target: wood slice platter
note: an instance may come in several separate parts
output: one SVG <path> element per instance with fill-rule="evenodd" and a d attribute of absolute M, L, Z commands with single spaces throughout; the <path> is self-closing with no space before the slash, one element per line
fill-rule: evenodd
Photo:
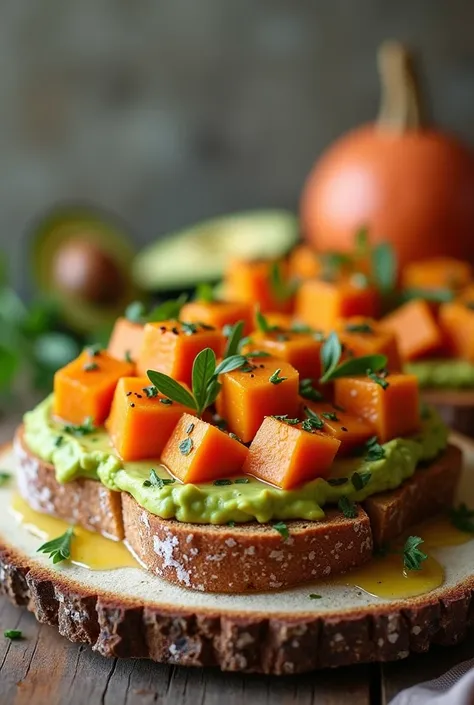
<path fill-rule="evenodd" d="M 47 557 L 36 552 L 41 541 L 15 522 L 9 510 L 14 491 L 14 482 L 0 490 L 0 590 L 16 603 L 32 611 L 40 622 L 54 625 L 62 635 L 73 641 L 86 643 L 104 656 L 146 658 L 161 662 L 191 666 L 217 666 L 224 670 L 286 674 L 355 663 L 403 659 L 413 652 L 424 652 L 433 644 L 454 644 L 460 641 L 474 622 L 474 542 L 434 550 L 433 555 L 445 566 L 446 580 L 442 587 L 426 595 L 397 601 L 376 598 L 354 587 L 324 583 L 284 591 L 241 596 L 208 594 L 178 588 L 138 568 L 124 568 L 107 571 L 92 571 L 74 564 L 52 565 Z M 462 500 L 474 507 L 474 443 L 454 433 L 452 440 L 465 451 L 466 461 L 458 495 Z M 16 464 L 9 446 L 0 453 L 0 466 L 14 473 Z M 309 595 L 315 588 L 322 599 L 310 600 Z"/>

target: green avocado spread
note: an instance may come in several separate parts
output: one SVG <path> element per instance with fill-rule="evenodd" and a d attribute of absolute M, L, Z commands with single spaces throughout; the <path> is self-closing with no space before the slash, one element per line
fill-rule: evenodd
<path fill-rule="evenodd" d="M 405 365 L 404 371 L 417 376 L 420 387 L 425 388 L 452 389 L 474 388 L 474 364 L 464 360 L 456 359 L 428 359 L 407 363 Z"/>
<path fill-rule="evenodd" d="M 291 519 L 318 520 L 324 517 L 323 507 L 329 504 L 336 504 L 343 495 L 357 502 L 377 493 L 398 487 L 403 481 L 413 475 L 418 464 L 432 460 L 446 447 L 448 431 L 436 412 L 430 409 L 424 415 L 420 432 L 412 437 L 394 439 L 384 445 L 385 455 L 381 460 L 369 461 L 361 457 L 335 461 L 329 480 L 319 478 L 291 490 L 282 490 L 249 476 L 223 478 L 228 483 L 184 484 L 174 480 L 158 459 L 144 462 L 124 462 L 115 454 L 105 430 L 101 428 L 80 437 L 64 431 L 64 426 L 51 417 L 52 395 L 25 415 L 25 441 L 30 450 L 44 460 L 54 465 L 58 481 L 63 483 L 82 477 L 98 479 L 109 489 L 129 492 L 140 505 L 152 513 L 166 519 L 174 518 L 182 522 L 221 524 L 256 520 L 263 523 L 273 519 Z M 355 471 L 369 478 L 363 489 L 356 490 L 350 478 Z M 168 480 L 169 484 L 149 484 L 150 472 L 152 467 L 159 478 Z"/>

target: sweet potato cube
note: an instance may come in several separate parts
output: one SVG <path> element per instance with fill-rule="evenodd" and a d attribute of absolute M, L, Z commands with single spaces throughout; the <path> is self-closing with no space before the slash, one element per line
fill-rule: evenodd
<path fill-rule="evenodd" d="M 256 350 L 266 352 L 291 364 L 299 373 L 301 378 L 307 378 L 318 379 L 321 375 L 320 352 L 323 338 L 307 333 L 300 333 L 281 329 L 267 332 L 255 331 L 251 334 L 251 342 L 245 346 L 243 352 L 246 354 Z"/>
<path fill-rule="evenodd" d="M 174 476 L 184 483 L 202 483 L 224 478 L 240 473 L 248 453 L 248 448 L 237 440 L 218 428 L 202 420 L 185 413 L 181 416 L 162 453 L 162 461 Z"/>
<path fill-rule="evenodd" d="M 288 363 L 280 359 L 271 357 L 267 358 L 257 358 L 246 367 L 220 375 L 220 381 L 222 385 L 221 391 L 217 399 L 217 410 L 219 414 L 227 423 L 228 429 L 235 434 L 246 443 L 252 440 L 263 421 L 265 416 L 282 415 L 296 416 L 298 410 L 299 400 L 298 396 L 299 378 L 298 372 Z"/>
<path fill-rule="evenodd" d="M 447 257 L 438 257 L 429 259 L 408 263 L 402 271 L 402 284 L 404 289 L 417 289 L 429 291 L 438 289 L 439 290 L 445 289 L 457 291 L 468 285 L 471 282 L 473 273 L 471 265 L 467 262 Z"/>
<path fill-rule="evenodd" d="M 307 245 L 300 245 L 293 249 L 289 256 L 289 273 L 292 278 L 300 281 L 317 277 L 321 274 L 322 267 L 321 260 L 317 252 L 311 247 Z"/>
<path fill-rule="evenodd" d="M 308 481 L 321 477 L 326 478 L 341 442 L 335 438 L 315 430 L 309 431 L 304 430 L 301 424 L 295 425 L 290 425 L 280 420 L 270 417 L 266 417 L 257 432 L 251 445 L 244 467 L 244 472 L 284 489 L 290 489 Z"/>
<path fill-rule="evenodd" d="M 224 344 L 224 337 L 221 331 L 204 324 L 179 322 L 175 320 L 160 322 L 146 323 L 143 341 L 137 363 L 138 375 L 145 376 L 148 370 L 157 370 L 187 384 L 191 384 L 192 368 L 195 357 L 199 352 L 208 347 L 215 351 L 217 357 L 221 354 Z"/>
<path fill-rule="evenodd" d="M 339 440 L 341 444 L 337 455 L 349 455 L 354 451 L 364 445 L 370 438 L 374 436 L 374 431 L 373 427 L 367 420 L 347 411 L 341 406 L 310 401 L 303 398 L 300 418 L 305 418 L 305 413 L 304 408 L 307 407 L 319 416 L 324 425 L 321 430 L 326 434 L 331 436 Z"/>
<path fill-rule="evenodd" d="M 471 301 L 467 300 L 458 300 L 450 303 L 442 304 L 439 311 L 439 323 L 445 337 L 446 343 L 451 353 L 455 356 L 474 363 L 474 296 Z"/>
<path fill-rule="evenodd" d="M 54 394 L 53 415 L 71 424 L 82 424 L 86 418 L 91 417 L 95 425 L 101 425 L 109 414 L 116 385 L 121 377 L 134 375 L 135 367 L 132 363 L 117 360 L 104 351 L 99 352 L 86 348 L 75 360 L 56 372 L 54 379 Z"/>
<path fill-rule="evenodd" d="M 282 329 L 290 329 L 292 325 L 292 315 L 283 313 L 276 311 L 270 311 L 265 313 L 265 318 L 269 326 L 275 326 Z M 259 308 L 255 307 L 255 313 L 253 323 L 252 330 L 255 330 L 258 326 L 256 315 L 258 309 Z"/>
<path fill-rule="evenodd" d="M 194 301 L 186 304 L 182 307 L 180 315 L 181 319 L 188 322 L 204 323 L 221 330 L 227 325 L 232 325 L 240 321 L 244 321 L 244 335 L 248 335 L 253 328 L 254 304 L 246 302 L 214 301 L 210 302 L 200 301 Z"/>
<path fill-rule="evenodd" d="M 432 309 L 428 303 L 421 299 L 415 299 L 404 304 L 380 321 L 380 326 L 393 333 L 397 339 L 399 352 L 403 360 L 409 361 L 437 352 L 441 348 L 443 341 L 443 336 Z"/>
<path fill-rule="evenodd" d="M 107 350 L 108 354 L 117 359 L 136 362 L 142 344 L 144 332 L 144 327 L 142 324 L 133 322 L 123 317 L 117 319 L 110 338 Z"/>
<path fill-rule="evenodd" d="M 154 388 L 146 377 L 124 377 L 119 380 L 115 391 L 110 415 L 106 422 L 106 426 L 115 449 L 124 461 L 134 461 L 149 458 L 159 458 L 171 434 L 183 413 L 194 414 L 192 410 L 165 397 Z"/>
<path fill-rule="evenodd" d="M 262 312 L 272 311 L 291 312 L 293 307 L 293 299 L 289 298 L 282 301 L 278 299 L 271 285 L 271 268 L 273 264 L 271 261 L 254 261 L 234 260 L 227 271 L 224 280 L 224 287 L 228 299 L 238 301 L 247 302 L 254 305 L 258 303 Z M 286 264 L 280 263 L 282 276 L 286 277 L 288 272 Z"/>
<path fill-rule="evenodd" d="M 385 389 L 377 382 L 366 376 L 347 378 L 340 378 L 335 381 L 335 403 L 347 411 L 366 420 L 372 427 L 380 442 L 384 443 L 394 438 L 411 434 L 417 431 L 420 425 L 419 394 L 418 382 L 415 375 L 403 374 L 390 374 L 384 380 L 389 384 Z"/>
<path fill-rule="evenodd" d="M 329 282 L 315 279 L 303 282 L 298 291 L 296 296 L 295 315 L 297 319 L 316 329 L 322 330 L 326 332 L 333 330 L 338 319 L 347 318 L 358 315 L 373 318 L 377 316 L 379 304 L 379 296 L 377 290 L 371 285 L 358 286 L 353 282 L 353 278 L 349 278 L 336 282 Z"/>
<path fill-rule="evenodd" d="M 387 368 L 392 372 L 401 370 L 401 363 L 397 339 L 393 331 L 385 328 L 372 319 L 357 316 L 346 319 L 342 319 L 337 322 L 336 329 L 339 335 L 341 341 L 345 347 L 346 352 L 351 353 L 357 357 L 376 354 L 382 354 L 387 356 Z"/>

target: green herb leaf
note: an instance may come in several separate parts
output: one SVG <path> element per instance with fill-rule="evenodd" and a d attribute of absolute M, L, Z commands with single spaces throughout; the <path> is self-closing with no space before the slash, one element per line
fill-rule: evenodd
<path fill-rule="evenodd" d="M 275 297 L 278 301 L 283 302 L 287 300 L 293 296 L 296 290 L 296 283 L 285 281 L 282 275 L 281 266 L 279 262 L 273 262 L 270 269 L 270 283 L 271 289 Z"/>
<path fill-rule="evenodd" d="M 149 487 L 151 486 L 156 487 L 161 490 L 165 485 L 169 485 L 175 482 L 175 478 L 162 478 L 157 475 L 156 471 L 152 468 L 150 471 L 149 478 L 143 482 L 143 487 Z"/>
<path fill-rule="evenodd" d="M 156 397 L 158 394 L 158 389 L 153 385 L 152 385 L 142 388 L 142 391 L 145 393 L 146 397 L 151 398 Z"/>
<path fill-rule="evenodd" d="M 247 484 L 251 481 L 247 478 L 238 478 L 234 480 L 234 484 Z"/>
<path fill-rule="evenodd" d="M 324 379 L 329 376 L 336 369 L 342 354 L 342 346 L 338 335 L 332 331 L 323 344 L 320 352 L 322 371 L 323 375 L 320 379 Z"/>
<path fill-rule="evenodd" d="M 5 630 L 4 633 L 4 637 L 9 639 L 12 640 L 17 640 L 22 639 L 23 635 L 21 630 L 17 630 L 13 629 L 11 630 Z"/>
<path fill-rule="evenodd" d="M 239 347 L 242 337 L 244 326 L 244 321 L 238 321 L 232 326 L 230 328 L 225 349 L 223 356 L 224 359 L 235 355 L 239 352 Z"/>
<path fill-rule="evenodd" d="M 334 412 L 324 412 L 320 415 L 325 419 L 337 422 L 339 420 L 336 413 Z"/>
<path fill-rule="evenodd" d="M 322 429 L 324 426 L 324 421 L 320 418 L 318 414 L 308 407 L 305 407 L 304 410 L 305 414 L 313 429 Z"/>
<path fill-rule="evenodd" d="M 232 481 L 229 479 L 218 479 L 213 482 L 213 485 L 218 486 L 227 486 L 232 484 Z"/>
<path fill-rule="evenodd" d="M 58 563 L 64 560 L 69 560 L 70 556 L 71 542 L 74 536 L 73 527 L 69 527 L 65 533 L 41 545 L 36 551 L 48 554 L 54 564 Z"/>
<path fill-rule="evenodd" d="M 77 425 L 73 424 L 67 424 L 63 426 L 63 432 L 78 437 L 80 437 L 94 433 L 98 428 L 94 425 L 92 417 L 87 417 L 82 424 Z"/>
<path fill-rule="evenodd" d="M 369 471 L 355 471 L 351 476 L 351 481 L 353 486 L 356 491 L 362 490 L 369 482 L 371 478 L 372 473 Z"/>
<path fill-rule="evenodd" d="M 331 486 L 340 486 L 347 483 L 349 478 L 345 477 L 336 477 L 334 478 L 329 478 L 327 479 L 327 483 Z"/>
<path fill-rule="evenodd" d="M 355 252 L 357 256 L 361 257 L 365 256 L 369 253 L 370 249 L 369 242 L 369 235 L 367 226 L 361 226 L 355 235 Z"/>
<path fill-rule="evenodd" d="M 449 512 L 449 517 L 451 522 L 458 530 L 470 533 L 474 533 L 474 510 L 469 509 L 465 503 L 461 503 L 457 508 L 452 507 Z"/>
<path fill-rule="evenodd" d="M 197 406 L 198 415 L 201 415 L 206 401 L 208 385 L 214 374 L 216 367 L 216 356 L 214 352 L 211 348 L 205 348 L 197 354 L 194 360 L 192 370 L 192 390 Z"/>
<path fill-rule="evenodd" d="M 383 446 L 379 444 L 378 440 L 376 436 L 374 436 L 366 442 L 366 446 L 367 452 L 365 457 L 367 461 L 377 461 L 385 458 L 385 450 Z"/>
<path fill-rule="evenodd" d="M 266 318 L 262 313 L 258 307 L 255 314 L 256 319 L 257 327 L 261 332 L 266 333 L 273 331 L 278 330 L 278 326 L 271 326 L 268 322 Z"/>
<path fill-rule="evenodd" d="M 299 386 L 299 394 L 305 399 L 317 402 L 318 401 L 322 401 L 324 398 L 322 393 L 317 389 L 313 385 L 314 381 L 309 378 L 305 378 L 300 381 Z"/>
<path fill-rule="evenodd" d="M 279 523 L 274 523 L 272 526 L 281 536 L 284 542 L 288 539 L 290 535 L 287 526 L 284 522 L 277 522 Z"/>
<path fill-rule="evenodd" d="M 246 364 L 247 360 L 245 356 L 236 354 L 226 358 L 222 360 L 219 364 L 215 369 L 215 374 L 216 376 L 224 373 L 233 371 L 240 368 Z"/>
<path fill-rule="evenodd" d="M 384 368 L 387 363 L 387 356 L 379 354 L 373 354 L 349 359 L 327 371 L 320 379 L 320 382 L 324 383 L 338 378 L 350 376 L 356 376 L 366 374 L 368 370 L 379 370 Z"/>
<path fill-rule="evenodd" d="M 84 363 L 83 370 L 87 372 L 95 371 L 99 369 L 99 366 L 97 362 L 92 361 L 85 364 Z"/>
<path fill-rule="evenodd" d="M 356 505 L 346 496 L 342 496 L 338 502 L 338 506 L 340 510 L 343 514 L 345 518 L 356 518 L 358 514 Z"/>
<path fill-rule="evenodd" d="M 146 309 L 144 303 L 139 301 L 134 301 L 128 305 L 125 311 L 125 317 L 130 321 L 136 323 L 142 323 L 146 313 Z"/>
<path fill-rule="evenodd" d="M 382 387 L 383 390 L 385 390 L 389 387 L 389 383 L 384 377 L 373 372 L 371 368 L 370 367 L 367 371 L 367 377 L 377 384 Z M 385 365 L 381 366 L 384 367 Z"/>
<path fill-rule="evenodd" d="M 402 291 L 402 301 L 409 301 L 415 299 L 421 299 L 436 303 L 448 303 L 454 300 L 456 293 L 448 289 L 426 289 L 413 288 Z"/>
<path fill-rule="evenodd" d="M 287 380 L 287 378 L 279 376 L 281 372 L 281 368 L 278 368 L 269 378 L 269 382 L 275 385 L 277 385 Z"/>
<path fill-rule="evenodd" d="M 309 599 L 314 600 L 322 599 L 322 596 L 318 594 L 312 593 L 309 594 Z"/>
<path fill-rule="evenodd" d="M 299 419 L 297 418 L 290 418 L 289 419 L 287 415 L 275 415 L 271 418 L 273 418 L 281 422 L 283 422 L 289 425 L 296 425 L 300 423 Z"/>
<path fill-rule="evenodd" d="M 364 334 L 373 334 L 374 332 L 373 328 L 367 323 L 361 323 L 359 324 L 346 324 L 345 331 L 349 333 Z"/>
<path fill-rule="evenodd" d="M 167 375 L 157 371 L 152 370 L 148 370 L 147 375 L 151 383 L 165 396 L 176 402 L 184 405 L 194 410 L 197 410 L 197 405 L 193 396 L 177 382 Z"/>
<path fill-rule="evenodd" d="M 255 350 L 246 354 L 246 357 L 249 359 L 270 357 L 270 353 L 267 352 L 262 350 Z"/>
<path fill-rule="evenodd" d="M 176 299 L 172 299 L 165 301 L 157 306 L 145 317 L 148 322 L 158 322 L 173 319 L 178 319 L 181 311 L 181 309 L 188 299 L 187 294 L 182 294 Z"/>
<path fill-rule="evenodd" d="M 403 561 L 405 570 L 409 571 L 414 570 L 420 570 L 422 562 L 429 557 L 417 547 L 424 543 L 423 539 L 417 536 L 409 536 L 406 540 L 403 550 Z"/>
<path fill-rule="evenodd" d="M 202 301 L 207 303 L 211 303 L 215 301 L 214 287 L 210 283 L 204 282 L 197 285 L 196 289 L 195 300 Z"/>
<path fill-rule="evenodd" d="M 11 473 L 4 471 L 0 471 L 0 487 L 4 485 L 9 481 L 11 477 Z"/>
<path fill-rule="evenodd" d="M 395 289 L 397 274 L 397 263 L 395 253 L 393 247 L 387 241 L 378 245 L 372 249 L 372 267 L 373 277 L 378 288 L 383 294 L 387 294 L 391 292 Z"/>
<path fill-rule="evenodd" d="M 214 404 L 222 386 L 219 381 L 214 377 L 209 384 L 207 390 L 207 392 L 204 405 L 204 409 L 208 408 L 210 405 Z"/>
<path fill-rule="evenodd" d="M 193 440 L 189 437 L 187 437 L 180 442 L 178 447 L 181 453 L 181 454 L 186 456 L 190 454 L 193 449 Z"/>

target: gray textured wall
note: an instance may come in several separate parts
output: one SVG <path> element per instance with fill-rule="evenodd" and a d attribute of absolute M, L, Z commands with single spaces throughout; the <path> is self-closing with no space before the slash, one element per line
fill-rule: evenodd
<path fill-rule="evenodd" d="M 304 175 L 325 144 L 344 130 L 374 116 L 379 95 L 373 54 L 381 39 L 391 36 L 414 43 L 423 53 L 436 119 L 474 142 L 474 0 L 139 0 L 3 0 L 0 6 L 0 243 L 14 254 L 16 279 L 24 272 L 22 250 L 25 230 L 34 215 L 62 199 L 89 199 L 115 211 L 131 223 L 140 242 L 197 219 L 225 210 L 265 205 L 295 206 Z"/>

